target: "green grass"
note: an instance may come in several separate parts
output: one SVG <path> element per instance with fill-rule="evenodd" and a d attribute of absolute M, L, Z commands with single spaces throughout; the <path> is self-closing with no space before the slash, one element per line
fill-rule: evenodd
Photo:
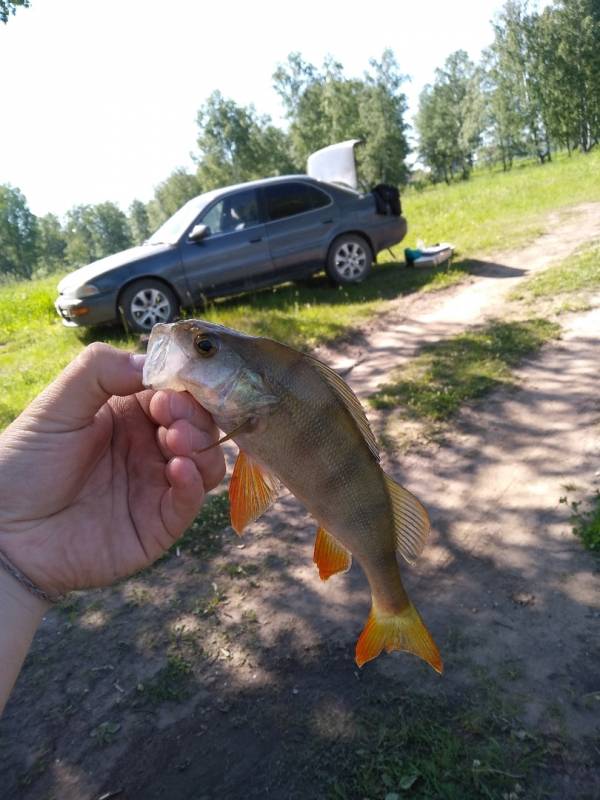
<path fill-rule="evenodd" d="M 407 244 L 412 247 L 419 238 L 427 242 L 449 241 L 456 245 L 461 255 L 470 256 L 499 249 L 506 250 L 519 245 L 541 232 L 546 212 L 588 201 L 600 201 L 600 148 L 585 155 L 576 153 L 570 158 L 565 154 L 555 155 L 552 163 L 542 166 L 527 162 L 506 173 L 481 169 L 474 172 L 470 180 L 448 186 L 436 186 L 420 191 L 408 191 L 402 198 L 404 212 L 409 224 Z"/>
<path fill-rule="evenodd" d="M 183 537 L 177 543 L 177 547 L 203 559 L 208 558 L 221 552 L 223 541 L 222 533 L 225 528 L 230 525 L 230 513 L 228 493 L 226 491 L 213 495 L 208 495 L 201 511 Z"/>
<path fill-rule="evenodd" d="M 542 298 L 596 291 L 600 290 L 600 243 L 594 242 L 587 245 L 575 255 L 556 265 L 545 270 L 522 283 L 511 292 L 510 299 L 527 301 L 532 302 Z"/>
<path fill-rule="evenodd" d="M 329 800 L 353 800 L 360 798 L 383 800 L 400 800 L 405 797 L 415 800 L 472 800 L 483 797 L 492 800 L 508 796 L 519 785 L 516 797 L 542 797 L 535 789 L 534 770 L 544 762 L 544 750 L 531 735 L 524 741 L 514 735 L 512 726 L 505 717 L 492 710 L 487 699 L 466 699 L 460 709 L 441 696 L 435 699 L 420 694 L 409 697 L 381 697 L 380 702 L 388 701 L 383 714 L 376 700 L 372 713 L 362 715 L 357 723 L 361 738 L 339 763 L 343 765 L 328 793 Z M 521 794 L 527 788 L 531 793 Z"/>
<path fill-rule="evenodd" d="M 169 655 L 166 666 L 157 672 L 155 676 L 144 684 L 137 684 L 138 699 L 144 704 L 158 705 L 167 702 L 178 702 L 188 697 L 192 690 L 192 668 L 190 663 L 178 655 Z"/>
<path fill-rule="evenodd" d="M 569 502 L 566 496 L 560 499 L 561 503 L 569 503 L 572 514 L 571 519 L 572 529 L 574 534 L 579 537 L 586 548 L 592 551 L 600 553 L 600 490 L 596 490 L 591 499 L 586 503 L 581 500 L 573 500 Z"/>
<path fill-rule="evenodd" d="M 585 156 L 559 157 L 551 164 L 541 167 L 528 163 L 508 173 L 477 171 L 470 181 L 432 187 L 420 192 L 409 189 L 403 196 L 404 211 L 409 223 L 408 239 L 394 250 L 395 262 L 387 252 L 381 255 L 382 262 L 366 283 L 341 289 L 332 288 L 321 275 L 304 286 L 289 285 L 216 302 L 199 315 L 235 328 L 272 337 L 300 348 L 310 348 L 320 343 L 339 341 L 363 326 L 371 317 L 386 312 L 388 301 L 410 292 L 439 290 L 462 280 L 469 259 L 494 249 L 515 247 L 541 230 L 544 212 L 586 200 L 600 200 L 600 149 Z M 8 424 L 39 391 L 91 340 L 107 341 L 119 347 L 134 348 L 137 340 L 107 329 L 79 332 L 63 328 L 52 307 L 60 275 L 39 280 L 0 285 L 0 430 Z M 462 259 L 453 269 L 405 269 L 400 263 L 404 246 L 414 245 L 419 237 L 430 243 L 448 239 L 455 244 Z"/>
<path fill-rule="evenodd" d="M 285 285 L 264 291 L 216 301 L 206 311 L 197 313 L 207 319 L 252 333 L 274 337 L 297 347 L 308 349 L 321 342 L 331 342 L 348 335 L 349 331 L 360 326 L 388 300 L 418 290 L 443 288 L 461 279 L 465 266 L 459 264 L 449 270 L 409 269 L 390 261 L 378 267 L 367 283 L 342 289 L 331 287 L 323 275 L 316 277 L 306 286 Z M 0 287 L 0 429 L 4 428 L 57 374 L 90 341 L 98 340 L 132 350 L 137 346 L 137 337 L 127 336 L 116 329 L 74 330 L 64 328 L 53 307 L 59 276 L 38 281 L 12 283 Z"/>
<path fill-rule="evenodd" d="M 397 262 L 389 260 L 376 268 L 369 280 L 362 284 L 344 287 L 332 287 L 324 276 L 316 276 L 302 286 L 288 284 L 263 291 L 234 298 L 216 301 L 202 314 L 203 318 L 252 333 L 276 339 L 298 348 L 307 349 L 324 342 L 330 343 L 348 336 L 349 332 L 362 326 L 370 317 L 384 309 L 386 301 L 417 291 L 432 291 L 444 288 L 461 280 L 467 268 L 464 263 L 459 263 L 448 269 L 407 269 Z"/>
<path fill-rule="evenodd" d="M 415 417 L 437 421 L 446 420 L 458 410 L 464 402 L 477 398 L 498 386 L 512 383 L 511 369 L 525 356 L 535 351 L 545 342 L 558 335 L 560 329 L 557 324 L 541 319 L 531 319 L 518 322 L 492 322 L 481 328 L 424 347 L 421 354 L 398 372 L 394 378 L 369 398 L 373 407 L 386 409 L 402 405 Z"/>
<path fill-rule="evenodd" d="M 135 348 L 136 342 L 134 338 L 108 331 L 80 332 L 64 328 L 53 307 L 58 276 L 37 281 L 26 281 L 0 286 L 0 430 L 6 426 L 77 354 L 91 340 L 108 341 L 117 346 Z"/>

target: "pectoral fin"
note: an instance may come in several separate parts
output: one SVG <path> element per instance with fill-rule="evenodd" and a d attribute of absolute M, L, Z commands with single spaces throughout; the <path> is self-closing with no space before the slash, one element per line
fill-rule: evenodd
<path fill-rule="evenodd" d="M 385 475 L 386 486 L 391 500 L 393 509 L 396 543 L 397 550 L 408 563 L 414 564 L 424 547 L 430 531 L 430 521 L 426 509 L 414 495 L 387 475 Z"/>
<path fill-rule="evenodd" d="M 323 528 L 319 526 L 315 542 L 313 560 L 318 567 L 321 580 L 326 580 L 334 574 L 341 572 L 346 572 L 350 569 L 352 561 L 352 555 L 340 542 Z"/>
<path fill-rule="evenodd" d="M 246 526 L 260 517 L 278 497 L 280 485 L 278 479 L 272 474 L 259 465 L 249 456 L 240 449 L 234 468 L 229 488 L 231 524 L 237 534 L 241 534 Z"/>

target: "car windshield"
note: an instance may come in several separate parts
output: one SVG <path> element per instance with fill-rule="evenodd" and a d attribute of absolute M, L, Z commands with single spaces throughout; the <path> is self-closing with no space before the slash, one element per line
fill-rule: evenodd
<path fill-rule="evenodd" d="M 161 244 L 176 244 L 187 229 L 192 224 L 199 214 L 213 198 L 214 193 L 207 192 L 190 200 L 161 225 L 158 229 L 145 243 L 150 245 Z"/>

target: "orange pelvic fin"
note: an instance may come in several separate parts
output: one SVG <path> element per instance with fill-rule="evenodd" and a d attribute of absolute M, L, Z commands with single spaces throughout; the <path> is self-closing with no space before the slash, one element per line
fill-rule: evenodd
<path fill-rule="evenodd" d="M 361 668 L 364 663 L 377 657 L 382 651 L 403 650 L 414 654 L 426 661 L 439 673 L 443 673 L 443 663 L 439 652 L 430 634 L 413 605 L 409 604 L 400 614 L 393 614 L 380 612 L 374 603 L 370 614 L 356 646 L 356 663 Z"/>
<path fill-rule="evenodd" d="M 350 569 L 352 561 L 352 554 L 334 537 L 323 528 L 319 526 L 315 542 L 313 560 L 318 567 L 321 580 L 326 580 L 334 574 L 341 572 L 346 572 Z"/>
<path fill-rule="evenodd" d="M 246 526 L 260 517 L 277 498 L 279 491 L 279 481 L 274 475 L 260 466 L 244 452 L 240 450 L 234 468 L 229 488 L 231 524 L 237 534 L 241 534 Z"/>
<path fill-rule="evenodd" d="M 410 492 L 387 475 L 385 475 L 386 487 L 392 503 L 396 541 L 396 548 L 403 558 L 409 563 L 414 564 L 424 547 L 431 528 L 429 517 L 427 511 L 417 498 Z"/>

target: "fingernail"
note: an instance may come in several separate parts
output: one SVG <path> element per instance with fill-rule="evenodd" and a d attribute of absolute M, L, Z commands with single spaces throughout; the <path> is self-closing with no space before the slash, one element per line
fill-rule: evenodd
<path fill-rule="evenodd" d="M 146 354 L 130 354 L 130 360 L 133 366 L 137 371 L 142 372 L 146 358 Z"/>
<path fill-rule="evenodd" d="M 177 419 L 189 419 L 192 415 L 192 410 L 189 403 L 181 393 L 175 392 L 170 393 L 170 410 L 173 417 Z"/>

